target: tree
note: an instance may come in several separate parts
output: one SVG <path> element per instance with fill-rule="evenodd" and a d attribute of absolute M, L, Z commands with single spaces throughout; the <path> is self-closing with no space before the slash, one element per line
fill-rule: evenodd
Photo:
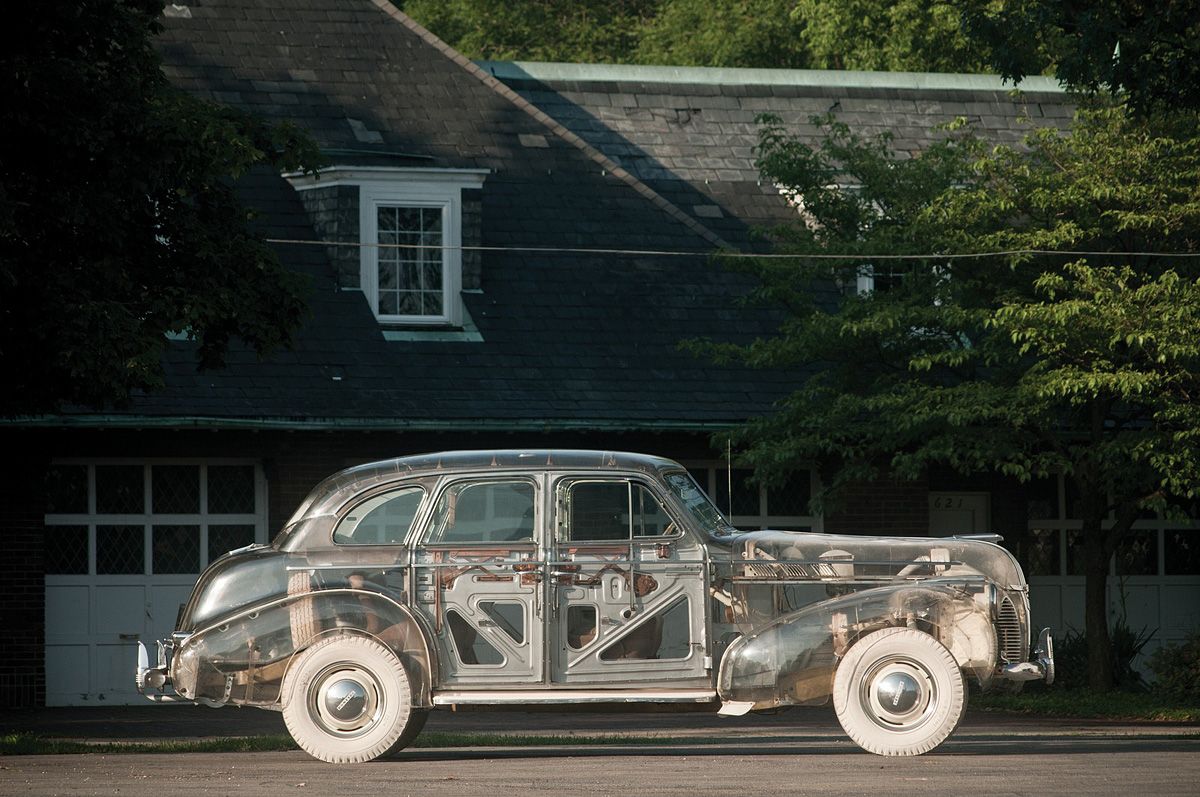
<path fill-rule="evenodd" d="M 644 18 L 654 13 L 660 0 L 524 0 L 512 3 L 498 3 L 487 0 L 408 0 L 403 5 L 404 11 L 450 44 L 470 57 L 484 59 L 619 63 L 628 62 L 636 45 L 638 32 Z"/>
<path fill-rule="evenodd" d="M 792 16 L 801 23 L 802 39 L 811 56 L 811 66 L 832 69 L 936 72 L 984 72 L 982 52 L 961 30 L 959 10 L 951 3 L 922 0 L 896 0 L 892 3 L 873 0 L 799 0 Z"/>
<path fill-rule="evenodd" d="M 638 63 L 720 67 L 807 68 L 812 60 L 803 40 L 804 21 L 793 14 L 798 0 L 664 0 L 657 12 L 642 28 L 633 57 Z"/>
<path fill-rule="evenodd" d="M 0 415 L 51 413 L 65 405 L 108 406 L 160 384 L 166 332 L 186 332 L 196 343 L 200 365 L 218 366 L 232 340 L 242 339 L 262 355 L 288 342 L 304 311 L 299 278 L 283 269 L 270 249 L 246 230 L 247 215 L 235 199 L 230 182 L 258 163 L 277 169 L 315 162 L 315 149 L 294 129 L 265 126 L 246 116 L 190 97 L 168 85 L 150 40 L 160 25 L 163 0 L 57 0 L 13 7 L 7 16 L 7 44 L 0 56 L 0 90 L 4 99 L 6 146 L 0 158 L 0 360 L 7 378 Z"/>
<path fill-rule="evenodd" d="M 1061 472 L 1075 484 L 1082 506 L 1090 685 L 1104 691 L 1112 684 L 1105 592 L 1109 563 L 1141 510 L 1170 510 L 1200 496 L 1200 223 L 1200 134 L 1193 114 L 1168 127 L 1126 117 L 1116 108 L 1083 110 L 1069 134 L 1045 129 L 1031 134 L 1022 149 L 989 149 L 961 126 L 918 157 L 894 157 L 887 136 L 864 140 L 830 118 L 822 120 L 826 136 L 811 148 L 768 118 L 757 152 L 762 173 L 794 195 L 803 221 L 782 232 L 782 245 L 796 260 L 755 262 L 751 268 L 762 279 L 758 296 L 788 309 L 778 336 L 744 347 L 710 346 L 720 357 L 808 374 L 802 387 L 780 404 L 776 413 L 745 425 L 736 436 L 746 462 L 768 475 L 816 460 L 832 495 L 851 482 L 885 475 L 912 479 L 936 464 L 968 472 L 991 472 L 1024 481 Z M 861 275 L 873 277 L 874 289 L 861 294 L 854 289 Z"/>
<path fill-rule="evenodd" d="M 1017 79 L 1051 70 L 1063 83 L 1086 94 L 1123 93 L 1131 109 L 1139 115 L 1163 109 L 1200 108 L 1200 10 L 1194 0 L 1075 0 L 1066 3 L 1061 0 L 955 0 L 962 12 L 965 30 L 992 66 L 1008 78 Z"/>

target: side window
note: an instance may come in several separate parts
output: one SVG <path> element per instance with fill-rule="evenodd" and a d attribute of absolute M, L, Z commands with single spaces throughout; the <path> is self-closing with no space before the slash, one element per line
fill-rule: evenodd
<path fill-rule="evenodd" d="M 425 493 L 420 487 L 410 487 L 377 496 L 356 507 L 334 529 L 333 539 L 336 544 L 364 545 L 395 544 L 402 543 L 413 523 Z"/>
<path fill-rule="evenodd" d="M 604 542 L 627 541 L 632 538 L 661 536 L 674 533 L 675 527 L 670 517 L 647 487 L 627 481 L 579 481 L 571 484 L 568 489 L 567 541 Z"/>
<path fill-rule="evenodd" d="M 453 484 L 444 490 L 435 509 L 426 541 L 430 543 L 459 543 L 532 542 L 534 538 L 535 516 L 535 489 L 533 484 L 525 481 L 489 481 L 485 482 L 464 482 Z"/>

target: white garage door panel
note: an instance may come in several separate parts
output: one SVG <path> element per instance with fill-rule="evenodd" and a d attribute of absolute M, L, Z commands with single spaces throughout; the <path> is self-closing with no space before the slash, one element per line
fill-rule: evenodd
<path fill-rule="evenodd" d="M 45 664 L 47 688 L 46 700 L 47 706 L 57 706 L 87 704 L 89 694 L 93 692 L 90 682 L 90 648 L 88 644 L 68 645 L 47 644 L 46 649 L 46 659 Z"/>
<path fill-rule="evenodd" d="M 1200 583 L 1169 585 L 1163 587 L 1164 598 L 1163 603 L 1162 626 L 1164 634 L 1174 637 L 1184 637 L 1187 633 L 1200 627 Z"/>
<path fill-rule="evenodd" d="M 150 588 L 148 627 L 149 641 L 167 638 L 174 631 L 180 605 L 186 602 L 191 593 L 192 583 L 184 585 L 155 585 Z"/>
<path fill-rule="evenodd" d="M 1124 590 L 1124 611 L 1128 627 L 1136 632 L 1144 628 L 1151 632 L 1158 628 L 1161 622 L 1159 602 L 1160 598 L 1158 585 L 1134 585 L 1126 584 Z M 1122 591 L 1117 585 L 1110 585 L 1110 606 L 1117 611 L 1119 616 L 1122 609 Z"/>
<path fill-rule="evenodd" d="M 48 481 L 53 497 L 46 518 L 45 664 L 47 705 L 147 705 L 133 686 L 138 641 L 145 643 L 155 657 L 154 643 L 174 631 L 179 605 L 187 600 L 201 568 L 227 548 L 266 539 L 266 485 L 260 465 L 243 460 L 107 460 L 61 460 L 53 463 Z"/>
<path fill-rule="evenodd" d="M 89 587 L 85 585 L 64 586 L 47 583 L 45 600 L 46 632 L 46 641 L 74 641 L 70 638 L 77 635 L 85 636 L 90 633 L 90 602 Z"/>
<path fill-rule="evenodd" d="M 95 620 L 94 631 L 103 642 L 116 642 L 121 635 L 136 637 L 128 640 L 134 642 L 145 633 L 146 589 L 144 585 L 112 585 L 105 584 L 94 586 L 93 603 L 95 610 Z"/>
<path fill-rule="evenodd" d="M 136 642 L 123 642 L 116 644 L 98 644 L 93 648 L 92 668 L 94 676 L 94 689 L 96 700 L 108 704 L 143 704 L 147 700 L 136 692 L 133 677 L 137 659 Z"/>
<path fill-rule="evenodd" d="M 1039 585 L 1033 582 L 1030 586 L 1030 604 L 1032 619 L 1031 625 L 1035 630 L 1049 626 L 1056 635 L 1061 635 L 1063 629 L 1061 587 L 1057 585 Z"/>

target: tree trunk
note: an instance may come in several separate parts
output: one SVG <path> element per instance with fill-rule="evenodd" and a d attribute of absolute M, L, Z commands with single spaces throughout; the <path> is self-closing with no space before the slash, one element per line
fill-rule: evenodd
<path fill-rule="evenodd" d="M 1082 535 L 1083 543 L 1085 582 L 1085 630 L 1088 652 L 1088 684 L 1091 691 L 1106 692 L 1113 688 L 1113 662 L 1108 622 L 1107 584 L 1111 552 L 1099 524 L 1092 528 L 1092 523 L 1085 521 Z"/>

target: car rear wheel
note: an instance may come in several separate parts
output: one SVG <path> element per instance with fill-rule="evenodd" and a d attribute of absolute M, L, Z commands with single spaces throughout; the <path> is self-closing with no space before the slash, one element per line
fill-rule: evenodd
<path fill-rule="evenodd" d="M 833 698 L 836 712 L 843 729 L 864 750 L 886 756 L 911 756 L 923 754 L 939 746 L 957 727 L 964 713 L 966 698 L 965 681 L 954 657 L 945 646 L 927 633 L 907 628 L 888 628 L 869 634 L 852 646 L 835 673 Z"/>
<path fill-rule="evenodd" d="M 357 636 L 335 636 L 321 641 L 304 651 L 288 671 L 282 687 L 283 714 L 286 726 L 297 744 L 315 758 L 332 763 L 359 763 L 394 754 L 411 742 L 424 724 L 426 712 L 414 709 L 410 680 L 402 662 L 389 648 L 374 639 Z"/>

